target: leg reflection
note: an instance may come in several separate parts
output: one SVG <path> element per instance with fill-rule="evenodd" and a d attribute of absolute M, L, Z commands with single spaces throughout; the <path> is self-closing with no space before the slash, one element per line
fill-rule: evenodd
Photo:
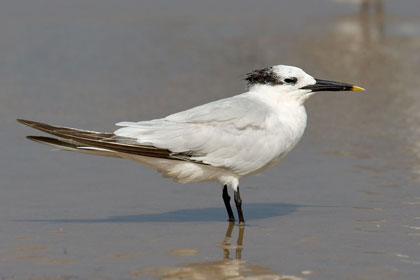
<path fill-rule="evenodd" d="M 239 232 L 237 242 L 236 255 L 236 259 L 240 260 L 242 256 L 243 243 L 243 239 L 245 226 L 243 225 L 239 225 Z"/>
<path fill-rule="evenodd" d="M 231 242 L 232 234 L 234 234 L 235 222 L 230 222 L 220 245 L 219 246 L 223 251 L 223 255 L 222 259 L 210 260 L 206 260 L 190 263 L 183 264 L 176 267 L 156 267 L 143 269 L 130 273 L 137 279 L 150 278 L 178 280 L 195 279 L 210 280 L 221 279 L 253 279 L 257 280 L 270 279 L 289 279 L 304 280 L 301 278 L 288 275 L 286 276 L 279 275 L 271 270 L 271 269 L 260 264 L 256 265 L 247 263 L 249 262 L 242 259 L 242 253 L 243 247 L 245 226 L 238 225 L 238 236 L 236 242 Z M 230 250 L 235 251 L 234 257 L 230 257 Z"/>
<path fill-rule="evenodd" d="M 235 249 L 235 259 L 237 260 L 241 260 L 243 247 L 243 242 L 245 226 L 243 225 L 239 225 L 238 228 L 239 228 L 238 237 L 236 243 L 236 245 L 231 245 L 230 241 L 235 224 L 234 222 L 229 222 L 228 229 L 227 227 L 226 233 L 221 246 L 223 250 L 224 261 L 225 260 L 230 260 L 230 249 Z"/>

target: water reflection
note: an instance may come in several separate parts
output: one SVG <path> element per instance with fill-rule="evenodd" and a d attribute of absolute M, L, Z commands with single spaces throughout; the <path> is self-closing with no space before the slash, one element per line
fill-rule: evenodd
<path fill-rule="evenodd" d="M 283 280 L 303 280 L 303 278 L 290 275 L 281 275 L 277 274 L 267 267 L 258 265 L 251 264 L 247 261 L 242 259 L 242 252 L 244 248 L 244 238 L 245 226 L 237 226 L 238 230 L 238 234 L 235 244 L 231 243 L 232 234 L 235 227 L 235 223 L 229 222 L 225 235 L 219 245 L 223 252 L 223 256 L 221 260 L 210 261 L 190 263 L 185 264 L 175 267 L 162 267 L 148 268 L 130 273 L 134 278 L 151 277 L 161 279 L 181 279 L 185 280 L 192 279 L 228 279 Z"/>
<path fill-rule="evenodd" d="M 359 4 L 359 14 L 356 20 L 352 17 L 344 17 L 342 21 L 336 25 L 340 33 L 343 32 L 345 34 L 350 32 L 353 33 L 354 39 L 358 39 L 362 41 L 365 45 L 370 43 L 373 40 L 383 40 L 385 33 L 385 27 L 384 23 L 385 17 L 385 8 L 383 0 L 358 0 L 349 2 Z M 350 1 L 342 1 L 336 0 L 336 2 L 345 3 Z"/>
<path fill-rule="evenodd" d="M 419 147 L 420 131 L 418 124 L 420 121 L 418 89 L 420 85 L 420 80 L 413 78 L 413 73 L 420 73 L 420 17 L 399 17 L 381 0 L 365 0 L 355 1 L 337 0 L 334 2 L 358 4 L 358 12 L 343 12 L 330 19 L 322 35 L 318 34 L 300 40 L 298 51 L 307 64 L 317 65 L 319 71 L 335 76 L 346 73 L 346 75 L 337 79 L 355 80 L 368 90 L 364 96 L 350 97 L 344 101 L 350 110 L 343 114 L 341 105 L 342 99 L 335 104 L 335 96 L 320 103 L 315 99 L 310 108 L 316 113 L 310 115 L 313 123 L 319 124 L 319 132 L 330 131 L 326 134 L 324 133 L 319 137 L 328 137 L 329 143 L 334 138 L 343 150 L 355 153 L 365 153 L 384 162 L 393 162 L 392 168 L 400 168 L 406 172 L 408 164 L 414 173 L 420 174 L 420 151 Z M 319 113 L 324 107 L 329 107 L 329 114 L 338 116 L 340 120 L 332 121 L 324 114 Z"/>

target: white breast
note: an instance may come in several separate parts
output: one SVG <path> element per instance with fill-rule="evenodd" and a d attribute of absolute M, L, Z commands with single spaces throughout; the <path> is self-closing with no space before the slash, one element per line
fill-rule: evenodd
<path fill-rule="evenodd" d="M 282 104 L 277 106 L 277 114 L 269 123 L 267 130 L 270 132 L 271 136 L 266 135 L 267 143 L 265 149 L 269 150 L 271 155 L 265 159 L 265 163 L 261 167 L 244 175 L 250 175 L 262 172 L 280 162 L 282 158 L 288 154 L 293 149 L 303 136 L 307 121 L 307 117 L 305 109 L 303 105 L 295 104 Z"/>

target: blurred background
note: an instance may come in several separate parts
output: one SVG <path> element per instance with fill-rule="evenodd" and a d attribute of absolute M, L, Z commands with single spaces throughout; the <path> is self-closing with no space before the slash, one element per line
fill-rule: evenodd
<path fill-rule="evenodd" d="M 416 0 L 361 0 L 227 1 L 43 0 L 2 0 L 0 6 L 0 165 L 0 277 L 6 279 L 226 279 L 230 277 L 260 279 L 418 279 L 420 262 L 420 89 L 420 2 Z M 284 162 L 262 174 L 241 181 L 247 226 L 244 231 L 234 226 L 231 240 L 222 203 L 220 187 L 213 183 L 181 185 L 162 178 L 154 171 L 131 162 L 64 152 L 51 152 L 49 148 L 26 140 L 24 136 L 39 133 L 15 122 L 16 117 L 59 125 L 104 131 L 115 131 L 114 123 L 124 120 L 136 121 L 157 118 L 204 103 L 245 92 L 244 73 L 278 63 L 298 66 L 317 78 L 353 83 L 367 89 L 364 93 L 319 93 L 307 102 L 308 126 L 302 141 Z"/>

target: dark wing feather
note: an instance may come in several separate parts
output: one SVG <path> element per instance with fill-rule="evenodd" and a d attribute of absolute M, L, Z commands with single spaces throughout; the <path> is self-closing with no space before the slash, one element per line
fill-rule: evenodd
<path fill-rule="evenodd" d="M 141 145 L 137 144 L 136 139 L 117 136 L 112 133 L 107 133 L 90 131 L 64 127 L 58 127 L 33 121 L 18 119 L 17 121 L 30 127 L 65 139 L 69 139 L 77 143 L 94 147 L 111 150 L 117 152 L 160 158 L 188 161 L 192 161 L 188 155 L 189 154 L 179 153 L 175 154 L 166 149 L 161 149 L 151 146 Z"/>
<path fill-rule="evenodd" d="M 50 145 L 64 148 L 68 149 L 72 149 L 76 150 L 80 147 L 77 144 L 69 142 L 69 141 L 62 140 L 50 137 L 40 136 L 26 136 L 27 139 L 37 142 Z"/>

